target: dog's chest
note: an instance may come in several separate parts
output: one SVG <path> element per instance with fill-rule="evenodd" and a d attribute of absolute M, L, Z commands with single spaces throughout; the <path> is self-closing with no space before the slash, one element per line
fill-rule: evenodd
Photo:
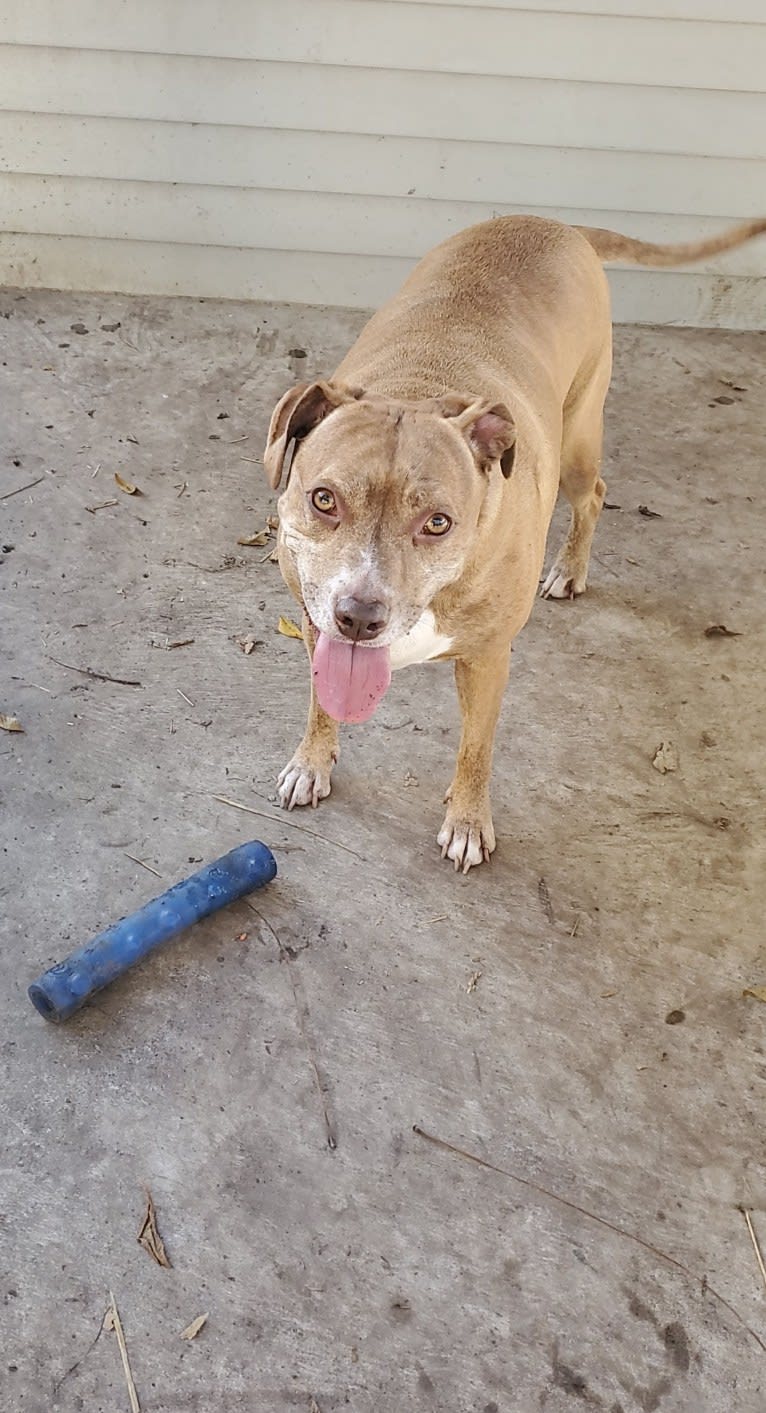
<path fill-rule="evenodd" d="M 390 652 L 390 662 L 393 670 L 427 661 L 448 652 L 452 645 L 452 639 L 436 630 L 435 619 L 432 610 L 425 610 L 418 621 L 408 633 L 391 645 Z"/>

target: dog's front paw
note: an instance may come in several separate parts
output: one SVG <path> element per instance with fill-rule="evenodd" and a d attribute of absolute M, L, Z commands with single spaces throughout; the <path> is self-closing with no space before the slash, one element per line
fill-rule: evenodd
<path fill-rule="evenodd" d="M 291 760 L 281 772 L 278 778 L 278 793 L 282 807 L 290 811 L 297 806 L 310 805 L 316 809 L 320 800 L 327 797 L 331 791 L 331 772 L 335 761 L 335 757 L 320 761 L 311 759 L 300 747 Z"/>
<path fill-rule="evenodd" d="M 488 861 L 496 846 L 496 840 L 490 811 L 488 807 L 485 812 L 479 811 L 472 813 L 457 810 L 450 804 L 442 828 L 437 837 L 437 843 L 441 846 L 442 858 L 450 858 L 454 863 L 455 869 L 467 873 L 470 868 Z"/>
<path fill-rule="evenodd" d="M 550 571 L 542 583 L 540 589 L 540 597 L 562 600 L 570 600 L 583 594 L 587 588 L 588 559 L 568 544 L 564 544 Z"/>
<path fill-rule="evenodd" d="M 540 597 L 564 600 L 570 600 L 584 593 L 587 585 L 587 570 L 571 566 L 565 562 L 556 562 L 541 585 L 540 592 Z"/>

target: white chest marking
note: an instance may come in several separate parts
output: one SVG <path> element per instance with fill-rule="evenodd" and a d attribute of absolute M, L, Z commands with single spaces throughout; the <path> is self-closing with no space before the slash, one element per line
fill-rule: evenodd
<path fill-rule="evenodd" d="M 448 652 L 452 645 L 453 639 L 436 631 L 434 613 L 429 609 L 423 613 L 418 621 L 409 632 L 391 645 L 390 654 L 391 667 L 395 670 L 410 665 L 421 663 Z"/>

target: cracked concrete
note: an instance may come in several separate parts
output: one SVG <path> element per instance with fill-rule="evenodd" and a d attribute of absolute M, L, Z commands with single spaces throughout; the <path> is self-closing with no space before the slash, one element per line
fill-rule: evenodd
<path fill-rule="evenodd" d="M 491 866 L 462 879 L 440 863 L 435 843 L 458 724 L 448 665 L 400 672 L 373 723 L 347 731 L 332 796 L 317 813 L 285 816 L 273 809 L 274 779 L 302 732 L 307 681 L 302 646 L 275 633 L 278 614 L 295 612 L 266 548 L 238 546 L 274 509 L 258 466 L 269 408 L 289 382 L 330 370 L 362 321 L 357 313 L 225 303 L 5 291 L 0 303 L 3 438 L 0 493 L 39 483 L 0 502 L 1 710 L 17 714 L 25 734 L 1 732 L 3 1153 L 0 1162 L 0 1404 L 11 1413 L 98 1413 L 130 1407 L 114 1333 L 95 1334 L 115 1292 L 143 1413 L 399 1413 L 405 1409 L 472 1412 L 761 1413 L 766 1389 L 764 1292 L 740 1203 L 766 1244 L 766 1189 L 761 1132 L 766 1006 L 742 991 L 763 984 L 763 410 L 766 400 L 763 335 L 621 328 L 607 429 L 607 498 L 587 597 L 573 605 L 540 602 L 517 646 L 496 756 L 494 800 L 499 847 Z M 161 888 L 253 834 L 273 846 L 281 868 L 276 884 L 174 942 L 61 1029 L 44 1024 L 24 995 L 39 970 Z M 174 1268 L 161 1270 L 136 1242 L 147 1185 Z M 677 748 L 679 769 L 661 776 L 650 762 L 662 741 Z M 203 1311 L 209 1323 L 192 1344 L 178 1334 Z M 138 688 L 94 679 L 74 667 L 141 682 Z M 115 488 L 115 471 L 141 488 L 140 498 Z M 218 794 L 262 812 L 252 817 L 214 800 Z M 705 636 L 718 623 L 743 636 Z"/>

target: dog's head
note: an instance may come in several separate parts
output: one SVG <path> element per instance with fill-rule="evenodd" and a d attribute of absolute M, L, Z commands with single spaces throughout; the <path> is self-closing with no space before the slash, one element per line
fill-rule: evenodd
<path fill-rule="evenodd" d="M 271 418 L 264 463 L 272 488 L 279 486 L 292 445 L 286 488 L 279 501 L 280 545 L 287 555 L 286 574 L 318 632 L 313 671 L 319 701 L 331 715 L 344 720 L 365 720 L 374 710 L 390 680 L 389 648 L 416 625 L 439 591 L 459 579 L 471 555 L 491 475 L 510 475 L 516 434 L 511 415 L 503 405 L 451 394 L 425 402 L 401 402 L 324 381 L 294 388 L 281 398 Z"/>
<path fill-rule="evenodd" d="M 294 562 L 305 606 L 316 627 L 328 636 L 389 645 L 408 632 L 441 589 L 458 578 L 468 558 L 493 467 L 510 476 L 516 434 L 511 416 L 503 405 L 451 394 L 422 403 L 396 402 L 324 381 L 293 388 L 281 398 L 272 417 L 263 461 L 272 488 L 281 482 L 290 447 L 294 443 L 292 471 L 279 504 L 281 534 Z"/>

